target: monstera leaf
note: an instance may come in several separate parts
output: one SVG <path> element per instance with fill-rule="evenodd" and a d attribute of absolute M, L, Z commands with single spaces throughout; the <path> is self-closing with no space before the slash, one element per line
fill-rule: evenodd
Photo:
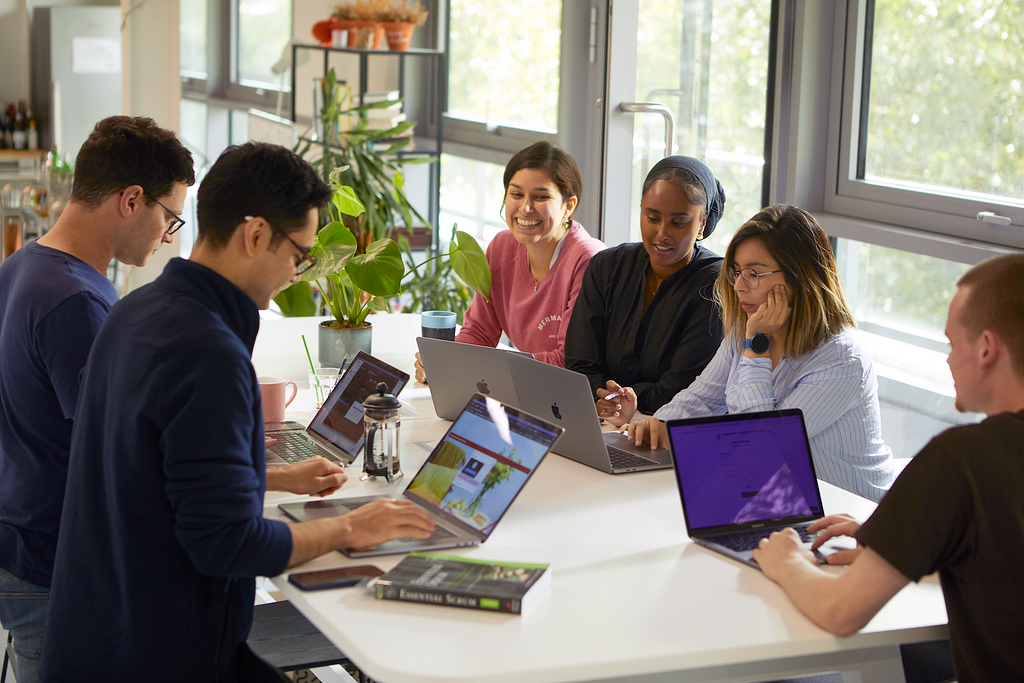
<path fill-rule="evenodd" d="M 459 277 L 465 284 L 488 300 L 491 283 L 491 271 L 485 253 L 473 237 L 464 232 L 455 230 L 449 249 L 449 257 L 453 268 Z"/>

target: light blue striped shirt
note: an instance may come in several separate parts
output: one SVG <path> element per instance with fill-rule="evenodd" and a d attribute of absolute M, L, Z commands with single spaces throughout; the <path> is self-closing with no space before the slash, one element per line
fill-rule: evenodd
<path fill-rule="evenodd" d="M 803 412 L 817 475 L 820 479 L 877 502 L 884 496 L 894 480 L 892 453 L 881 437 L 877 381 L 870 355 L 862 346 L 855 330 L 847 329 L 834 336 L 817 348 L 796 359 L 783 356 L 773 372 L 770 358 L 746 358 L 730 339 L 724 340 L 711 362 L 692 384 L 654 414 L 661 421 L 680 418 L 792 408 L 800 408 Z"/>

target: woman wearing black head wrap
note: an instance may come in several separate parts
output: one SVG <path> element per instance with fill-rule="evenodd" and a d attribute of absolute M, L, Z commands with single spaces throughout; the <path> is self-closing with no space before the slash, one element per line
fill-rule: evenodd
<path fill-rule="evenodd" d="M 694 380 L 712 358 L 722 339 L 721 315 L 712 300 L 712 288 L 721 267 L 722 258 L 696 243 L 711 234 L 722 214 L 727 196 L 705 163 L 691 157 L 675 156 L 663 159 L 651 169 L 643 185 L 641 207 L 641 243 L 625 244 L 596 254 L 588 266 L 565 339 L 565 367 L 588 375 L 600 415 L 617 425 L 628 421 L 636 410 L 651 414 Z M 602 397 L 623 388 L 622 394 L 610 402 Z"/>

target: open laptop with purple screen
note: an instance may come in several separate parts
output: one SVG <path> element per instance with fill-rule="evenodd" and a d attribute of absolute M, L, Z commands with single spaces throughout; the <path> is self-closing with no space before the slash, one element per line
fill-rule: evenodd
<path fill-rule="evenodd" d="M 793 527 L 808 544 L 813 538 L 805 528 L 824 514 L 808 440 L 801 410 L 788 410 L 748 413 L 668 421 L 667 430 L 688 533 L 694 542 L 757 568 L 750 555 L 761 539 L 785 527 Z"/>

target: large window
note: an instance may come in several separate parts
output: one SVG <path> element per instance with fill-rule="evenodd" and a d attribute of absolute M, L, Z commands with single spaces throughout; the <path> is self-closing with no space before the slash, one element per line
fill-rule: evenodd
<path fill-rule="evenodd" d="M 638 7 L 636 45 L 635 102 L 660 104 L 670 109 L 674 122 L 673 153 L 701 159 L 712 169 L 727 194 L 726 208 L 718 228 L 704 245 L 722 254 L 736 229 L 763 206 L 764 162 L 769 81 L 769 53 L 772 3 L 768 0 L 640 0 Z M 631 165 L 633 169 L 628 240 L 640 240 L 640 206 L 642 182 L 651 166 L 668 154 L 664 118 L 648 114 L 634 117 Z"/>
<path fill-rule="evenodd" d="M 179 25 L 180 69 L 183 96 L 196 99 L 236 100 L 240 106 L 252 104 L 272 109 L 277 103 L 277 94 L 290 86 L 287 69 L 290 50 L 286 50 L 292 35 L 292 0 L 181 0 Z"/>
<path fill-rule="evenodd" d="M 232 81 L 243 86 L 273 90 L 285 90 L 284 68 L 279 68 L 279 73 L 275 74 L 273 68 L 281 59 L 292 34 L 292 0 L 236 0 L 236 10 L 234 16 L 237 22 L 237 32 L 233 47 L 235 66 Z"/>
<path fill-rule="evenodd" d="M 514 3 L 503 0 L 451 0 L 448 115 L 454 118 L 485 123 L 490 126 L 504 126 L 554 133 L 558 127 L 559 71 L 561 31 L 561 3 L 548 0 L 522 0 Z"/>
<path fill-rule="evenodd" d="M 1024 124 L 1021 108 L 1024 103 L 1024 3 L 983 0 L 850 0 L 849 11 L 839 13 L 848 47 L 836 57 L 842 60 L 842 84 L 833 94 L 833 102 L 843 102 L 835 163 L 836 189 L 825 198 L 831 212 L 1009 246 L 1024 247 Z"/>

